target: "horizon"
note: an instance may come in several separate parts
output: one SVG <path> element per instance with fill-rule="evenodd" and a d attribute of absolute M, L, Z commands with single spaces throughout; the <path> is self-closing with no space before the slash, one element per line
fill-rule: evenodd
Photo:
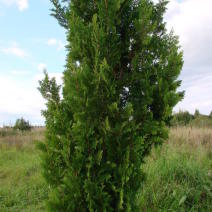
<path fill-rule="evenodd" d="M 41 110 L 45 109 L 45 102 L 37 89 L 39 80 L 43 77 L 43 69 L 47 69 L 50 76 L 56 77 L 58 83 L 62 84 L 62 74 L 66 61 L 66 52 L 65 48 L 66 42 L 66 36 L 65 31 L 50 14 L 50 10 L 52 6 L 49 0 L 39 0 L 35 1 L 29 0 L 0 0 L 0 23 L 2 30 L 0 37 L 0 100 L 0 126 L 7 125 L 13 125 L 18 118 L 22 117 L 27 120 L 33 125 L 44 125 L 44 119 L 41 115 Z M 211 71 L 212 63 L 212 16 L 210 9 L 212 5 L 212 1 L 208 0 L 203 0 L 204 4 L 197 0 L 172 0 L 168 5 L 168 9 L 165 15 L 165 20 L 169 31 L 173 28 L 175 34 L 179 36 L 180 44 L 184 53 L 184 66 L 180 78 L 183 81 L 180 90 L 185 90 L 185 95 L 184 100 L 177 105 L 174 110 L 176 112 L 180 110 L 187 111 L 193 114 L 196 108 L 204 115 L 208 115 L 212 110 L 212 75 Z"/>

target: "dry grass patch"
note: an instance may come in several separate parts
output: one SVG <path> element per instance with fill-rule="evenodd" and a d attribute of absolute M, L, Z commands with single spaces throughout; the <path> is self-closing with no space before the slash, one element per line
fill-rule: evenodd
<path fill-rule="evenodd" d="M 31 149 L 35 147 L 31 144 L 37 141 L 40 141 L 44 139 L 44 136 L 45 128 L 34 128 L 30 131 L 23 132 L 12 130 L 14 129 L 0 129 L 0 149 L 3 148 L 10 148 L 14 147 L 18 150 L 22 150 L 27 148 Z"/>

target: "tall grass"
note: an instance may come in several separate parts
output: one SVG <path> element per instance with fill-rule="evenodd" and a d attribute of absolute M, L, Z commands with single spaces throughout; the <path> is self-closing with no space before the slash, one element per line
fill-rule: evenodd
<path fill-rule="evenodd" d="M 35 130 L 31 132 L 21 133 L 12 134 L 10 133 L 0 138 L 0 212 L 12 211 L 40 211 L 44 210 L 45 200 L 47 197 L 48 189 L 41 175 L 40 160 L 39 153 L 35 147 L 35 142 L 43 137 L 43 130 Z"/>
<path fill-rule="evenodd" d="M 146 180 L 138 197 L 139 198 L 140 206 L 142 212 L 173 211 L 201 211 L 205 212 L 212 211 L 212 129 L 204 128 L 179 127 L 171 129 L 170 138 L 161 148 L 154 149 L 151 155 L 147 158 L 143 168 L 146 175 Z M 43 129 L 36 129 L 31 132 L 25 133 L 8 134 L 0 137 L 0 212 L 15 211 L 45 211 L 45 202 L 48 196 L 48 187 L 42 177 L 40 163 L 39 153 L 35 146 L 37 140 L 43 140 Z"/>
<path fill-rule="evenodd" d="M 38 141 L 43 140 L 45 128 L 33 128 L 33 130 L 31 131 L 27 131 L 23 132 L 16 130 L 11 129 L 13 128 L 5 128 L 1 129 L 0 130 L 0 147 L 3 146 L 19 147 L 20 146 L 26 147 L 26 146 L 35 148 L 33 147 L 35 146 L 31 145 L 34 141 Z"/>
<path fill-rule="evenodd" d="M 162 148 L 154 150 L 149 158 L 147 158 L 144 170 L 146 172 L 147 178 L 140 195 L 141 205 L 141 211 L 207 211 L 205 212 L 212 211 L 212 129 L 204 129 L 180 127 L 181 128 L 175 128 L 171 130 L 170 139 Z"/>

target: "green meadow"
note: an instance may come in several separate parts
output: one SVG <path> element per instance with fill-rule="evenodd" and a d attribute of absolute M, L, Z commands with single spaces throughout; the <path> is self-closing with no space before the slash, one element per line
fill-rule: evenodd
<path fill-rule="evenodd" d="M 176 127 L 171 129 L 169 140 L 161 147 L 153 150 L 151 155 L 146 159 L 146 163 L 143 165 L 143 169 L 146 174 L 146 179 L 143 184 L 143 188 L 140 192 L 138 198 L 140 205 L 141 211 L 207 211 L 212 211 L 212 129 L 205 127 L 201 128 L 189 127 Z M 24 133 L 15 133 L 10 130 L 6 130 L 2 129 L 0 135 L 0 212 L 12 211 L 45 211 L 45 207 L 49 188 L 42 176 L 42 171 L 40 163 L 40 154 L 36 146 L 37 140 L 43 140 L 44 129 L 34 129 L 33 131 Z"/>

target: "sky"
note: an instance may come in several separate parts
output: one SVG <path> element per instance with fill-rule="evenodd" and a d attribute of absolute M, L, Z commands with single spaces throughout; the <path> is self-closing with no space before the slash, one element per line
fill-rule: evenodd
<path fill-rule="evenodd" d="M 37 89 L 39 80 L 43 78 L 43 68 L 47 69 L 51 76 L 55 76 L 60 84 L 62 83 L 61 77 L 64 69 L 66 53 L 65 47 L 66 39 L 65 30 L 59 26 L 56 20 L 49 15 L 52 6 L 49 0 L 0 0 L 0 98 L 0 126 L 5 125 L 12 125 L 16 119 L 22 117 L 28 120 L 35 125 L 43 124 L 44 120 L 40 111 L 45 108 L 45 103 Z M 212 0 L 170 0 L 167 11 L 165 15 L 168 30 L 174 29 L 175 34 L 179 35 L 180 43 L 184 52 L 184 66 L 180 78 L 183 81 L 180 90 L 186 90 L 185 99 L 177 105 L 173 110 L 187 110 L 192 113 L 198 108 L 202 114 L 209 114 L 212 110 L 212 15 L 211 11 L 212 5 Z"/>

